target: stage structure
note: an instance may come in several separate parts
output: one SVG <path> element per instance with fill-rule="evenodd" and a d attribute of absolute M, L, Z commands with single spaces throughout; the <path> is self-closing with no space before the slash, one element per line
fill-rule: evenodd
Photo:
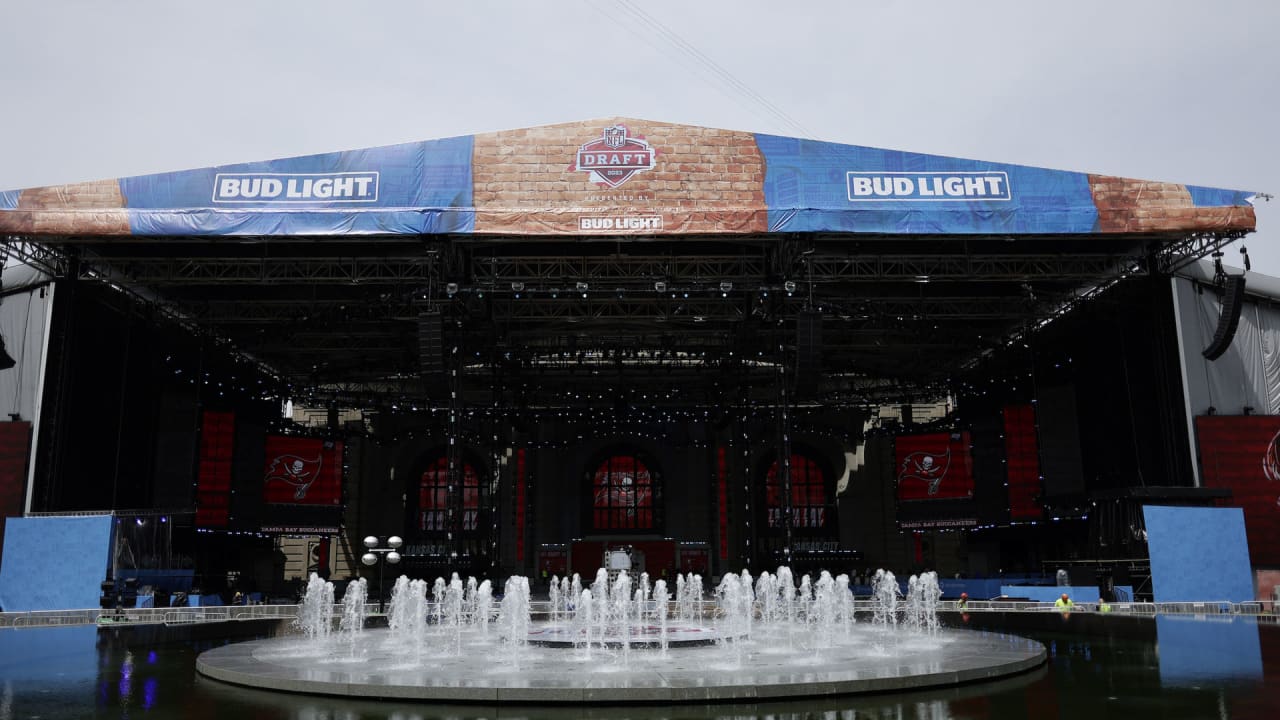
<path fill-rule="evenodd" d="M 406 567 L 470 557 L 477 565 L 564 572 L 624 547 L 656 572 L 785 562 L 872 563 L 890 542 L 874 527 L 887 516 L 909 531 L 1041 517 L 1040 460 L 1065 442 L 1037 435 L 1036 397 L 1008 397 L 979 424 L 958 427 L 947 412 L 986 365 L 1057 319 L 1130 279 L 1165 278 L 1255 229 L 1250 193 L 623 118 L 607 118 L 350 151 L 0 193 L 0 231 L 10 254 L 58 279 L 47 374 L 27 507 L 52 511 L 78 504 L 193 508 L 207 530 L 277 533 L 406 536 Z M 137 349 L 165 356 L 175 377 L 190 356 L 204 374 L 231 366 L 239 376 L 225 388 L 194 382 L 186 396 L 155 390 L 161 420 L 139 441 L 157 461 L 138 471 L 145 492 L 118 483 L 109 496 L 74 501 L 76 459 L 67 459 L 88 394 L 76 390 L 76 345 L 96 330 L 76 309 L 77 299 L 124 307 L 153 326 L 176 327 L 196 339 L 169 355 L 158 338 Z M 262 408 L 273 403 L 327 410 L 320 433 L 284 428 Z M 119 368 L 116 406 L 127 407 L 126 390 L 159 384 Z M 911 407 L 941 407 L 948 420 L 918 428 Z M 897 452 L 867 441 L 878 430 L 910 437 Z M 285 437 L 296 432 L 320 437 L 310 444 Z"/>

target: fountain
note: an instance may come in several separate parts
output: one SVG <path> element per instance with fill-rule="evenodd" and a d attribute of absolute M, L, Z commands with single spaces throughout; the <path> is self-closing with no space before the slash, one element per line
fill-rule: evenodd
<path fill-rule="evenodd" d="M 334 589 L 332 584 L 320 578 L 316 573 L 311 573 L 304 597 L 299 609 L 299 614 L 294 623 L 309 640 L 322 641 L 329 637 L 332 627 L 332 614 L 334 602 Z"/>
<path fill-rule="evenodd" d="M 941 594 L 933 572 L 910 579 L 905 597 L 893 573 L 877 571 L 871 598 L 854 599 L 847 574 L 802 575 L 797 586 L 790 568 L 780 567 L 773 573 L 725 573 L 715 586 L 714 601 L 705 598 L 700 575 L 676 575 L 674 596 L 665 581 L 623 571 L 599 571 L 588 589 L 578 577 L 553 579 L 546 601 L 533 601 L 528 579 L 515 575 L 504 581 L 501 599 L 494 598 L 490 581 L 427 580 L 398 578 L 393 589 L 385 630 L 364 630 L 365 583 L 352 581 L 344 598 L 338 643 L 329 639 L 333 606 L 333 586 L 313 576 L 298 614 L 302 640 L 282 638 L 230 645 L 203 653 L 196 663 L 200 672 L 212 678 L 254 687 L 301 692 L 448 701 L 519 702 L 681 702 L 912 689 L 1002 677 L 1040 665 L 1047 655 L 1042 645 L 1010 636 L 941 629 L 936 611 Z"/>

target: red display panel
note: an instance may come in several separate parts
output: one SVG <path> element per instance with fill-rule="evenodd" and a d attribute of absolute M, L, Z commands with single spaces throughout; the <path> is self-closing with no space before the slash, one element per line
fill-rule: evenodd
<path fill-rule="evenodd" d="M 826 527 L 829 518 L 825 475 L 820 467 L 813 459 L 801 454 L 792 454 L 790 460 L 792 527 L 813 529 Z M 766 521 L 769 528 L 781 528 L 784 524 L 782 513 L 783 485 L 776 461 L 766 471 Z"/>
<path fill-rule="evenodd" d="M 235 413 L 205 411 L 202 415 L 202 423 L 196 493 L 196 527 L 223 528 L 228 526 L 234 443 Z"/>
<path fill-rule="evenodd" d="M 1280 565 L 1280 416 L 1202 416 L 1195 418 L 1204 486 L 1229 489 L 1233 496 L 1226 504 L 1243 509 L 1251 559 L 1254 565 Z"/>
<path fill-rule="evenodd" d="M 312 505 L 335 506 L 341 503 L 342 472 L 342 442 L 322 439 L 282 436 L 267 436 L 265 448 L 265 467 L 263 481 L 263 497 L 267 504 Z"/>
<path fill-rule="evenodd" d="M 27 422 L 0 422 L 0 517 L 20 516 L 23 512 L 28 460 L 29 456 L 31 435 L 31 424 Z"/>
<path fill-rule="evenodd" d="M 419 531 L 447 531 L 453 529 L 448 526 L 448 457 L 441 456 L 424 470 L 420 479 L 419 492 Z M 460 475 L 462 498 L 462 513 L 460 530 L 473 532 L 478 528 L 483 488 L 480 477 L 472 464 L 463 462 Z"/>
<path fill-rule="evenodd" d="M 31 423 L 16 421 L 0 423 L 0 557 L 3 551 L 4 518 L 21 516 L 23 512 L 27 470 L 31 436 Z"/>
<path fill-rule="evenodd" d="M 639 458 L 629 455 L 616 455 L 604 460 L 596 469 L 592 478 L 593 492 L 592 523 L 594 530 L 633 529 L 653 529 L 655 525 L 655 484 L 650 470 Z"/>
<path fill-rule="evenodd" d="M 897 495 L 899 501 L 910 501 L 956 499 L 972 499 L 974 486 L 969 432 L 897 436 L 895 440 Z"/>
<path fill-rule="evenodd" d="M 1034 406 L 1028 404 L 1006 406 L 1003 411 L 1007 476 L 1010 518 L 1016 521 L 1041 519 L 1044 513 L 1038 499 L 1042 491 Z"/>

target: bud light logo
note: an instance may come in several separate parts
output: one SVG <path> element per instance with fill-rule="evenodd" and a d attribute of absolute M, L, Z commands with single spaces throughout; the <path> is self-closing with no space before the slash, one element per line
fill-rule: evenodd
<path fill-rule="evenodd" d="M 311 202 L 329 203 L 376 202 L 378 198 L 379 172 L 342 172 L 335 173 L 220 173 L 215 176 L 213 201 L 220 203 L 288 203 Z"/>
<path fill-rule="evenodd" d="M 1007 173 L 1000 171 L 978 172 L 863 172 L 849 171 L 847 175 L 849 201 L 1011 201 L 1011 191 Z"/>
<path fill-rule="evenodd" d="M 575 162 L 570 166 L 569 171 L 584 171 L 589 173 L 589 180 L 613 188 L 619 187 L 635 175 L 653 169 L 656 152 L 643 138 L 629 135 L 627 128 L 621 124 L 604 128 L 601 137 L 583 145 L 577 151 Z"/>

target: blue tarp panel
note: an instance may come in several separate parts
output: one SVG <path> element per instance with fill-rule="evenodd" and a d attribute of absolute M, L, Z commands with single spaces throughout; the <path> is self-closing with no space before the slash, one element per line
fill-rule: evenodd
<path fill-rule="evenodd" d="M 0 560 L 0 608 L 7 612 L 42 610 L 99 608 L 102 584 L 106 577 L 112 534 L 112 518 L 108 516 L 60 517 L 7 518 L 5 529 L 4 557 Z"/>
<path fill-rule="evenodd" d="M 1152 576 L 1154 602 L 1232 601 L 1241 602 L 1253 600 L 1252 577 L 1242 509 L 1238 508 L 1218 508 L 1145 506 L 1144 511 Z"/>

